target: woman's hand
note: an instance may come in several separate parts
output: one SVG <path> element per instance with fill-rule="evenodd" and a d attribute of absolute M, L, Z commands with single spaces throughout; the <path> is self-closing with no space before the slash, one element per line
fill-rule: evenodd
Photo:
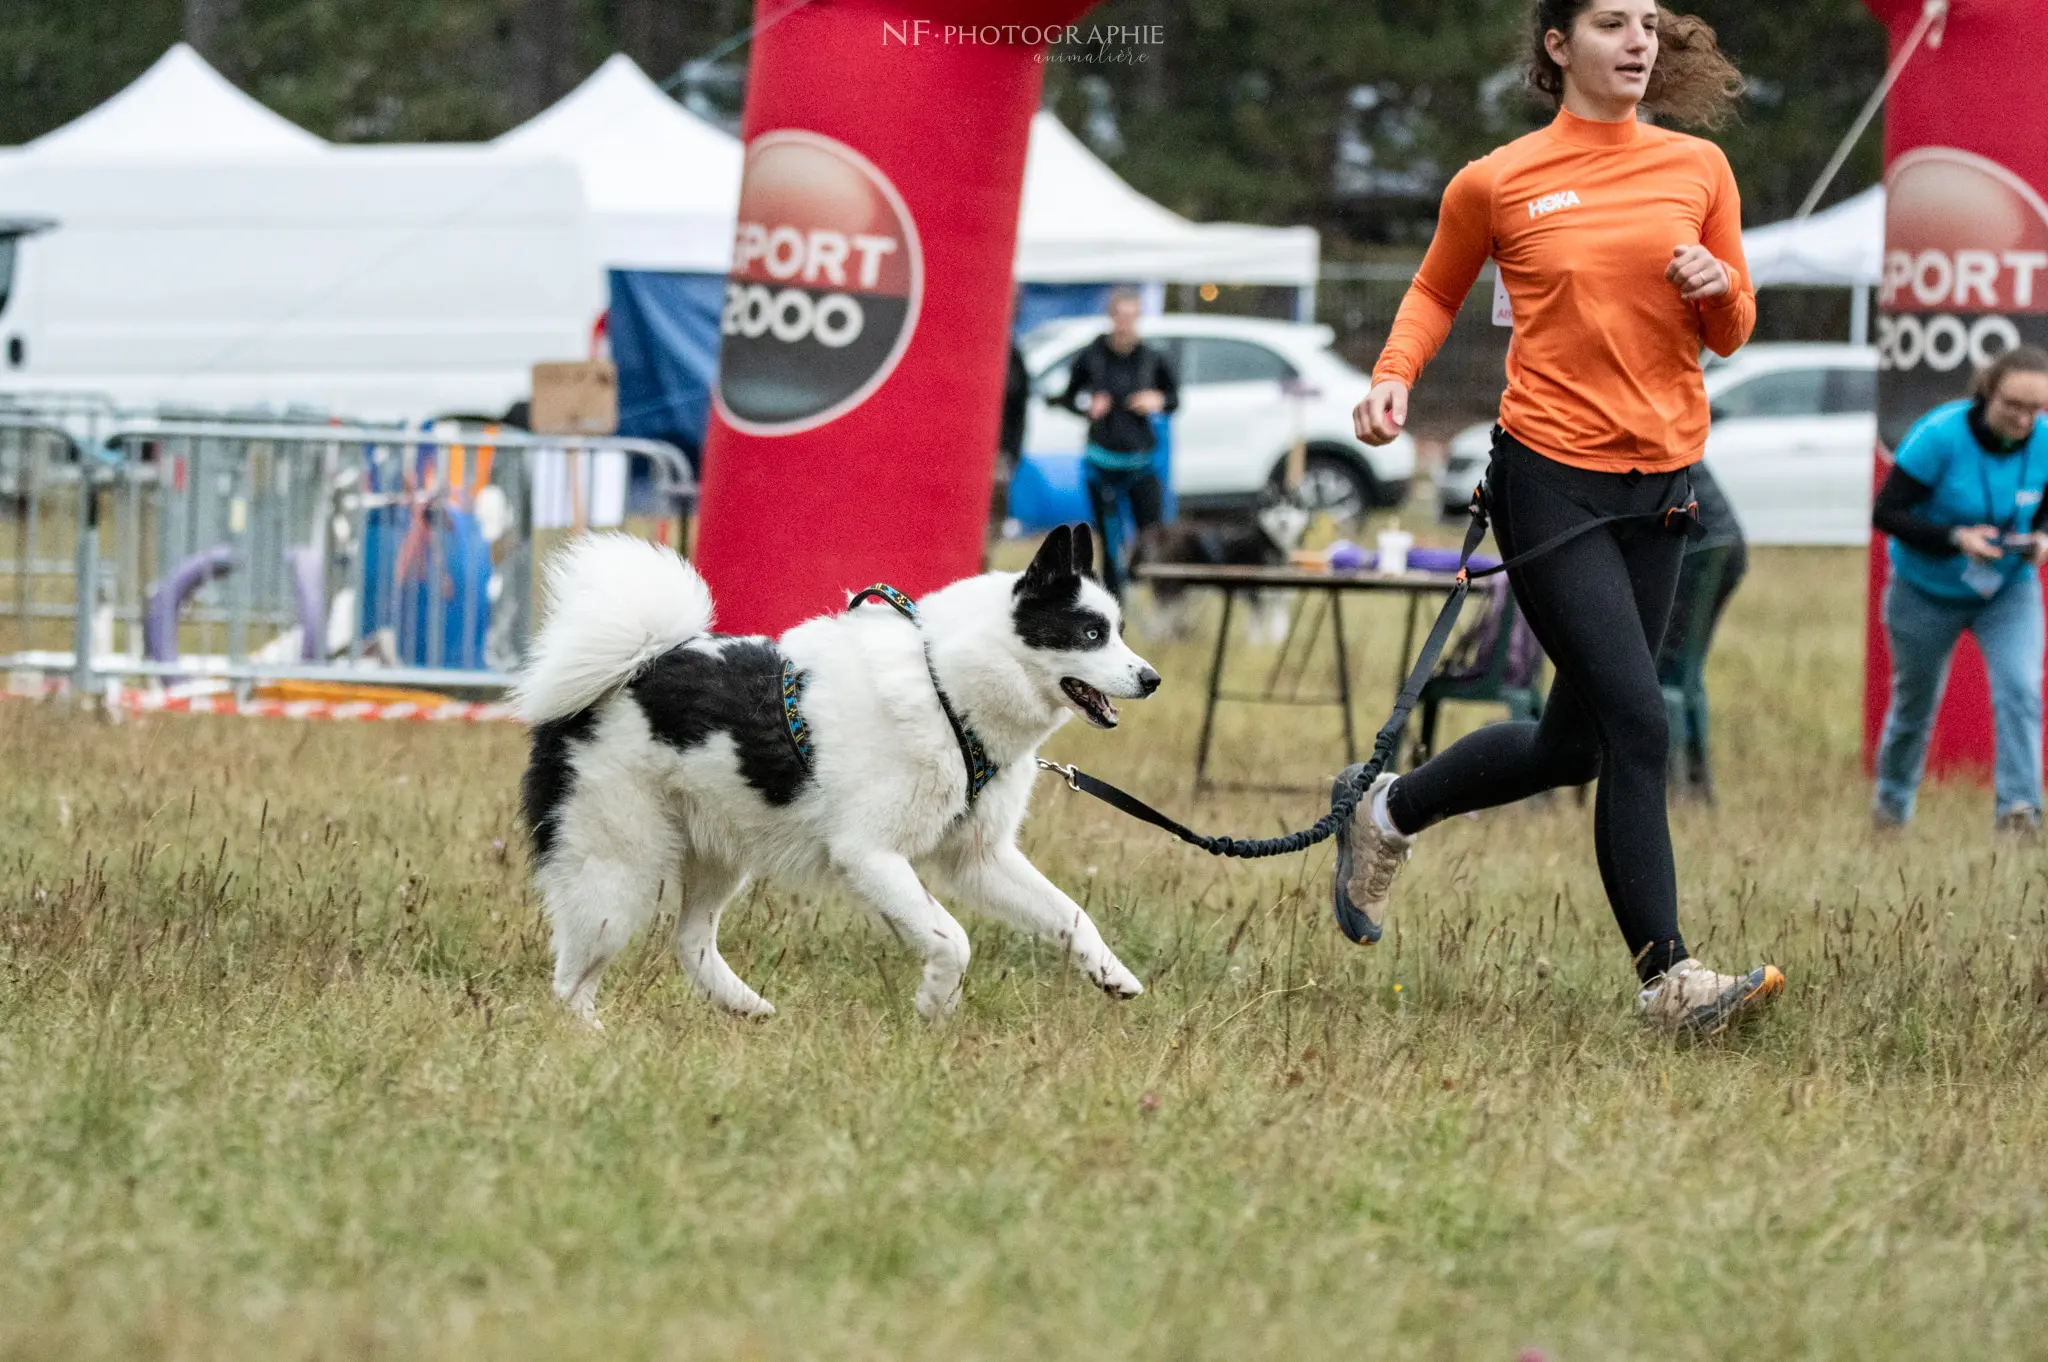
<path fill-rule="evenodd" d="M 1984 563 L 1995 562 L 2003 557 L 2003 551 L 1999 543 L 2000 533 L 1996 527 L 1990 525 L 1959 526 L 1952 532 L 1956 547 L 1973 561 Z"/>
<path fill-rule="evenodd" d="M 1146 389 L 1134 393 L 1126 400 L 1126 406 L 1132 411 L 1142 415 L 1151 416 L 1164 410 L 1165 402 L 1163 393 L 1154 389 Z"/>
<path fill-rule="evenodd" d="M 1688 302 L 1696 302 L 1729 293 L 1732 281 L 1727 267 L 1702 245 L 1675 246 L 1672 259 L 1666 270 L 1666 279 L 1679 289 L 1682 299 Z"/>
<path fill-rule="evenodd" d="M 1374 384 L 1363 401 L 1354 409 L 1354 426 L 1357 437 L 1369 446 L 1383 446 L 1397 438 L 1405 424 L 1409 385 L 1390 378 Z"/>

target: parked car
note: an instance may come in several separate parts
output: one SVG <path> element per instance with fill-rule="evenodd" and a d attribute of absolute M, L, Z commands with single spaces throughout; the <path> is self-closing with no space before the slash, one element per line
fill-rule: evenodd
<path fill-rule="evenodd" d="M 1823 343 L 1758 343 L 1709 363 L 1704 376 L 1712 420 L 1705 457 L 1753 544 L 1860 545 L 1869 541 L 1878 353 L 1874 347 Z M 1462 513 L 1490 453 L 1491 422 L 1465 428 L 1452 438 L 1445 466 L 1434 478 L 1439 502 L 1446 515 Z"/>
<path fill-rule="evenodd" d="M 1173 487 L 1184 511 L 1251 508 L 1279 484 L 1298 431 L 1307 453 L 1302 495 L 1311 509 L 1328 511 L 1341 523 L 1355 524 L 1370 509 L 1398 505 L 1405 499 L 1415 467 L 1415 445 L 1407 435 L 1376 449 L 1354 438 L 1351 411 L 1370 388 L 1370 378 L 1344 362 L 1331 348 L 1334 333 L 1326 326 L 1206 314 L 1169 314 L 1146 319 L 1141 328 L 1145 341 L 1168 353 L 1175 365 L 1182 393 L 1172 435 Z M 1034 394 L 1022 444 L 1026 456 L 1079 456 L 1085 443 L 1086 421 L 1053 403 L 1066 390 L 1070 364 L 1083 347 L 1107 328 L 1106 318 L 1059 319 L 1034 329 L 1022 342 Z"/>
<path fill-rule="evenodd" d="M 1441 512 L 1446 517 L 1463 516 L 1476 486 L 1483 477 L 1490 458 L 1494 422 L 1488 421 L 1463 428 L 1452 437 L 1448 445 L 1445 462 L 1434 474 L 1433 481 Z"/>

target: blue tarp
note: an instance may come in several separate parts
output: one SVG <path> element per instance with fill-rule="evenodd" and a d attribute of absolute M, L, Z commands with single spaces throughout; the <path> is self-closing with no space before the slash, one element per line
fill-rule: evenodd
<path fill-rule="evenodd" d="M 1027 283 L 1020 286 L 1013 319 L 1012 336 L 1020 338 L 1045 321 L 1068 317 L 1101 315 L 1106 311 L 1109 295 L 1113 287 L 1109 284 L 1065 284 Z"/>
<path fill-rule="evenodd" d="M 1021 534 L 1041 533 L 1057 525 L 1092 520 L 1082 455 L 1025 452 L 1012 475 L 1007 494 L 1006 518 L 1018 521 Z M 1152 422 L 1157 440 L 1152 467 L 1162 483 L 1162 519 L 1169 524 L 1177 518 L 1177 498 L 1173 492 L 1172 465 L 1173 426 L 1170 418 L 1155 416 Z M 1123 508 L 1124 536 L 1133 533 L 1127 505 Z"/>
<path fill-rule="evenodd" d="M 719 350 L 719 322 L 725 287 L 723 276 L 674 272 L 610 270 L 608 333 L 618 375 L 621 435 L 657 439 L 678 445 L 696 465 L 706 433 Z"/>
<path fill-rule="evenodd" d="M 726 286 L 723 276 L 680 272 L 611 270 L 609 274 L 609 338 L 619 377 L 620 435 L 666 440 L 681 447 L 695 462 L 701 450 L 708 422 L 719 353 L 719 320 Z M 1105 311 L 1111 284 L 1026 284 L 1020 287 L 1012 333 L 1018 337 L 1045 321 L 1061 317 L 1098 315 Z"/>

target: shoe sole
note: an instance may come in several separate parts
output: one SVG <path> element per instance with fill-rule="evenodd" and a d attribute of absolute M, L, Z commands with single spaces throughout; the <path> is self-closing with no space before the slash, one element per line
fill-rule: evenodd
<path fill-rule="evenodd" d="M 1351 821 L 1347 820 L 1337 833 L 1337 853 L 1333 891 L 1333 913 L 1340 930 L 1355 945 L 1375 945 L 1382 937 L 1382 925 L 1374 921 L 1353 903 L 1346 891 L 1352 865 L 1350 841 Z M 1331 797 L 1333 806 L 1349 787 L 1353 786 L 1366 769 L 1363 764 L 1356 764 L 1341 771 L 1333 783 Z"/>
<path fill-rule="evenodd" d="M 1766 965 L 1754 970 L 1744 979 L 1744 986 L 1740 992 L 1733 990 L 1707 1007 L 1698 1009 L 1676 1028 L 1682 1034 L 1705 1038 L 1721 1035 L 1733 1027 L 1760 1015 L 1766 1005 L 1785 989 L 1784 973 L 1775 966 Z"/>

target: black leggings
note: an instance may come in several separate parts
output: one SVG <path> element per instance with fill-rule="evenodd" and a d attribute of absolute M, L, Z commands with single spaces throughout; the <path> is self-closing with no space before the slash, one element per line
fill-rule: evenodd
<path fill-rule="evenodd" d="M 1645 522 L 1590 531 L 1508 574 L 1516 600 L 1557 671 L 1541 721 L 1491 724 L 1462 739 L 1392 785 L 1387 810 L 1396 828 L 1412 833 L 1452 815 L 1513 802 L 1555 788 L 1599 779 L 1594 826 L 1597 861 L 1608 898 L 1640 975 L 1647 981 L 1688 955 L 1678 929 L 1675 869 L 1666 809 L 1667 725 L 1655 659 L 1669 618 L 1686 541 L 1682 534 Z M 1559 464 L 1497 429 L 1488 477 L 1495 538 L 1507 557 L 1598 515 L 1645 513 L 1685 504 L 1690 498 L 1687 474 L 1599 473 Z"/>

